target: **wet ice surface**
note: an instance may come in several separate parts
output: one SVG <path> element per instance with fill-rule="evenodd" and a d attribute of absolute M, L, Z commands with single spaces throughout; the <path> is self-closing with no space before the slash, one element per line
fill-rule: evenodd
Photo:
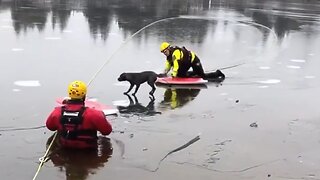
<path fill-rule="evenodd" d="M 44 1 L 40 3 L 32 1 L 16 2 L 4 1 L 0 2 L 0 52 L 1 56 L 2 108 L 0 130 L 0 143 L 3 144 L 0 154 L 2 179 L 32 179 L 38 166 L 38 159 L 44 154 L 47 140 L 53 133 L 43 128 L 47 116 L 55 105 L 56 98 L 66 96 L 66 88 L 69 82 L 79 79 L 89 83 L 88 95 L 107 105 L 111 105 L 121 113 L 117 116 L 107 116 L 115 128 L 110 137 L 113 151 L 101 152 L 92 156 L 89 164 L 73 163 L 80 159 L 75 156 L 75 161 L 58 164 L 54 161 L 47 162 L 40 172 L 38 179 L 65 179 L 75 177 L 86 179 L 125 179 L 129 174 L 132 179 L 265 179 L 269 177 L 276 179 L 320 179 L 318 168 L 320 163 L 319 153 L 319 115 L 318 110 L 320 33 L 319 29 L 320 5 L 318 1 L 301 2 L 295 1 L 238 3 L 235 5 L 221 1 L 208 4 L 193 2 L 189 4 L 164 0 L 151 2 L 143 0 L 140 5 L 130 1 L 122 5 L 116 2 L 95 0 L 97 1 L 70 1 L 63 3 Z M 163 40 L 179 45 L 184 45 L 198 54 L 206 70 L 213 70 L 239 64 L 243 65 L 223 70 L 227 77 L 222 84 L 210 83 L 206 88 L 192 89 L 185 89 L 157 87 L 154 101 L 147 96 L 151 88 L 145 84 L 140 87 L 136 97 L 123 95 L 129 84 L 117 82 L 117 77 L 123 72 L 151 70 L 160 72 L 164 65 L 164 57 L 159 51 L 159 45 Z M 184 144 L 200 133 L 200 140 L 184 149 L 168 156 L 161 164 L 159 169 L 154 173 L 159 161 L 170 151 Z M 173 16 L 178 17 L 160 21 L 148 27 L 132 37 L 134 33 L 149 24 Z M 68 154 L 58 152 L 63 161 L 68 158 Z"/>

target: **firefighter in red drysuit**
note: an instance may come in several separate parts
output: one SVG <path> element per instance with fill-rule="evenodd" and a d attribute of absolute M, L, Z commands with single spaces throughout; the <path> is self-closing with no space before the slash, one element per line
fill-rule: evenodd
<path fill-rule="evenodd" d="M 87 87 L 85 83 L 81 81 L 75 81 L 70 83 L 68 87 L 68 94 L 70 99 L 65 102 L 63 106 L 55 108 L 51 113 L 48 118 L 46 122 L 46 126 L 49 130 L 53 131 L 57 130 L 59 141 L 62 147 L 71 148 L 97 148 L 97 130 L 103 135 L 109 135 L 112 131 L 112 127 L 106 118 L 103 112 L 89 107 L 85 107 L 84 101 L 86 97 Z"/>

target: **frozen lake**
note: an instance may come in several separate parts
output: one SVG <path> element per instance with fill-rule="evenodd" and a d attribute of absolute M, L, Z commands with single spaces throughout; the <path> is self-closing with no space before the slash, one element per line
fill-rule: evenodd
<path fill-rule="evenodd" d="M 319 93 L 320 87 L 320 0 L 288 0 L 276 1 L 250 0 L 219 1 L 203 0 L 186 1 L 178 0 L 129 0 L 125 1 L 107 0 L 32 0 L 0 0 L 0 51 L 1 63 L 0 72 L 2 107 L 0 129 L 0 159 L 1 179 L 32 179 L 38 167 L 38 159 L 44 155 L 48 138 L 54 133 L 44 127 L 47 116 L 56 105 L 55 98 L 67 96 L 67 85 L 76 79 L 89 83 L 88 96 L 120 110 L 119 116 L 109 116 L 115 132 L 101 140 L 108 150 L 86 155 L 58 152 L 41 169 L 37 178 L 50 180 L 63 179 L 77 180 L 124 179 L 173 179 L 177 180 L 194 179 L 265 179 L 269 177 L 275 179 L 320 179 L 320 139 Z M 160 43 L 167 41 L 175 45 L 184 46 L 193 51 L 200 57 L 206 71 L 221 69 L 227 75 L 223 84 L 210 84 L 205 88 L 171 88 L 157 87 L 154 101 L 150 101 L 148 94 L 150 87 L 144 83 L 135 97 L 122 95 L 129 83 L 117 83 L 117 77 L 123 72 L 137 72 L 147 70 L 158 72 L 163 71 L 165 56 L 159 52 Z M 200 133 L 200 140 L 186 148 L 170 155 L 162 163 L 155 173 L 159 161 L 169 152 L 187 142 Z M 242 64 L 232 68 L 222 69 L 238 64 Z"/>

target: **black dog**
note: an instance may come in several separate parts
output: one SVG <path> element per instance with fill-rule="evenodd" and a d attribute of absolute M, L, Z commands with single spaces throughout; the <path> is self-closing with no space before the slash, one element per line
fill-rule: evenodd
<path fill-rule="evenodd" d="M 146 82 L 150 85 L 152 89 L 149 93 L 152 96 L 156 89 L 155 84 L 156 79 L 157 81 L 158 74 L 152 71 L 143 71 L 145 72 L 135 73 L 123 73 L 119 76 L 118 81 L 127 81 L 130 83 L 130 87 L 129 88 L 124 94 L 128 94 L 130 92 L 134 85 L 136 85 L 136 87 L 134 93 L 131 95 L 135 95 L 137 92 L 141 84 L 142 84 L 145 82 Z"/>

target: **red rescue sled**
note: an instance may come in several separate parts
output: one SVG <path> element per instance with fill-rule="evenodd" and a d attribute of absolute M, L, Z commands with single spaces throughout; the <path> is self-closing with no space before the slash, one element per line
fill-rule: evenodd
<path fill-rule="evenodd" d="M 209 80 L 204 80 L 203 78 L 193 77 L 188 78 L 184 78 L 174 77 L 176 78 L 170 77 L 162 77 L 157 79 L 156 83 L 167 85 L 203 85 L 209 82 L 207 81 Z"/>
<path fill-rule="evenodd" d="M 118 110 L 110 106 L 100 103 L 94 99 L 88 99 L 86 100 L 85 101 L 85 106 L 88 107 L 93 108 L 98 110 L 103 111 L 104 114 L 107 115 L 114 115 L 118 114 Z M 58 106 L 62 106 L 63 105 L 63 101 L 69 98 L 57 98 L 56 101 L 58 105 Z"/>

